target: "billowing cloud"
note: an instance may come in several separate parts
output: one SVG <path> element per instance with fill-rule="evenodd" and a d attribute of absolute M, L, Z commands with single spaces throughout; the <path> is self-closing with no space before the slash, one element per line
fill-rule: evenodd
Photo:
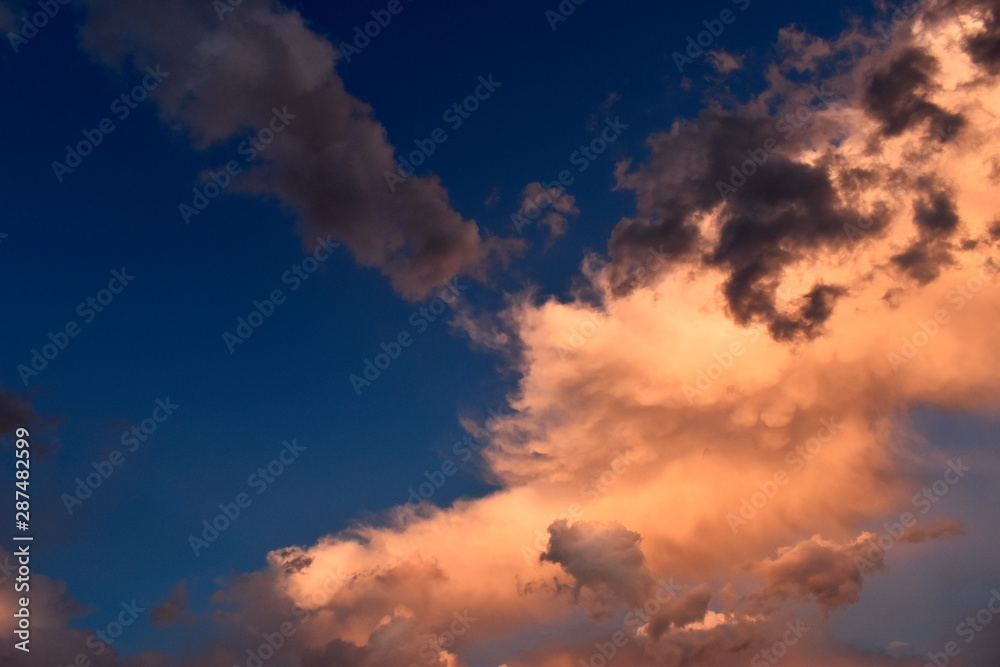
<path fill-rule="evenodd" d="M 618 165 L 617 188 L 635 193 L 636 213 L 614 225 L 606 257 L 586 257 L 576 292 L 563 300 L 528 293 L 511 296 L 494 332 L 477 320 L 478 342 L 518 352 L 510 363 L 520 376 L 509 415 L 493 420 L 482 473 L 501 488 L 483 498 L 458 500 L 448 508 L 403 508 L 315 543 L 272 551 L 267 568 L 232 581 L 214 599 L 228 610 L 215 616 L 232 634 L 217 651 L 237 660 L 266 628 L 294 628 L 284 649 L 308 665 L 468 664 L 470 655 L 496 664 L 565 667 L 612 651 L 626 664 L 737 665 L 782 642 L 788 666 L 910 664 L 841 647 L 824 630 L 824 617 L 859 601 L 867 583 L 922 540 L 956 532 L 958 524 L 918 524 L 871 569 L 857 567 L 875 537 L 864 527 L 907 506 L 922 467 L 899 420 L 914 404 L 972 411 L 1000 400 L 1000 352 L 984 320 L 999 311 L 996 193 L 1000 163 L 1000 90 L 995 73 L 996 4 L 931 3 L 886 41 L 856 28 L 828 42 L 789 28 L 779 36 L 783 59 L 767 72 L 768 90 L 736 109 L 714 108 L 650 136 L 648 160 Z M 167 117 L 195 118 L 205 140 L 229 136 L 239 126 L 209 105 L 163 94 Z M 301 36 L 301 19 L 244 3 L 239 31 L 278 39 L 284 29 Z M 323 68 L 313 77 L 288 69 L 311 94 L 337 80 Z M 640 267 L 646 271 L 628 290 L 615 289 Z M 118 15 L 96 16 L 94 25 L 116 24 Z M 158 9 L 164 20 L 179 20 L 172 9 Z"/>
<path fill-rule="evenodd" d="M 858 601 L 868 581 L 920 539 L 955 533 L 957 524 L 917 524 L 872 568 L 858 568 L 874 538 L 862 525 L 907 503 L 915 482 L 903 432 L 893 426 L 901 410 L 919 402 L 966 410 L 992 404 L 1000 395 L 998 351 L 976 320 L 1000 306 L 995 238 L 999 86 L 973 45 L 978 11 L 968 4 L 964 32 L 931 14 L 917 16 L 888 43 L 855 31 L 829 42 L 785 31 L 786 60 L 769 72 L 770 88 L 735 111 L 713 110 L 650 137 L 648 161 L 618 166 L 618 187 L 636 193 L 637 212 L 614 227 L 607 262 L 593 256 L 584 262 L 579 297 L 561 301 L 528 294 L 512 298 L 504 315 L 474 326 L 479 341 L 517 341 L 515 366 L 522 376 L 509 416 L 496 420 L 485 456 L 488 476 L 503 487 L 485 498 L 399 514 L 390 526 L 363 525 L 309 547 L 274 552 L 270 569 L 229 592 L 242 602 L 236 623 L 249 623 L 260 590 L 296 602 L 313 613 L 301 650 L 366 664 L 420 650 L 418 636 L 442 637 L 461 612 L 478 620 L 441 650 L 460 657 L 503 641 L 496 664 L 566 665 L 588 660 L 601 642 L 611 641 L 620 655 L 671 665 L 742 664 L 791 633 L 789 607 L 832 613 Z M 817 615 L 791 664 L 877 664 L 883 661 L 821 642 L 823 619 Z M 528 629 L 564 626 L 579 612 L 613 625 L 606 636 L 567 630 L 561 644 L 539 645 Z M 813 73 L 827 60 L 849 57 L 854 65 L 810 86 L 784 77 L 790 68 Z M 668 260 L 630 290 L 614 289 L 653 253 Z M 899 71 L 899 95 L 871 83 Z M 656 598 L 657 582 L 675 578 L 680 589 Z M 919 97 L 911 106 L 901 88 Z"/>

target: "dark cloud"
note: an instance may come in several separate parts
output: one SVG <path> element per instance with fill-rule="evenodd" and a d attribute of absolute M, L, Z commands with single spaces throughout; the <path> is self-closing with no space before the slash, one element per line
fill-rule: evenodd
<path fill-rule="evenodd" d="M 914 220 L 921 232 L 932 236 L 947 235 L 956 230 L 959 223 L 959 218 L 955 210 L 955 206 L 947 192 L 939 190 L 931 194 L 928 198 L 916 201 L 914 205 Z"/>
<path fill-rule="evenodd" d="M 376 268 L 391 279 L 395 291 L 409 299 L 422 299 L 430 289 L 461 273 L 481 278 L 491 257 L 506 254 L 512 247 L 497 239 L 483 237 L 477 224 L 451 209 L 447 192 L 435 176 L 409 176 L 391 192 L 385 173 L 397 171 L 394 150 L 370 106 L 349 94 L 334 69 L 338 55 L 331 43 L 308 28 L 299 13 L 264 0 L 245 0 L 221 21 L 211 3 L 188 1 L 163 3 L 152 0 L 88 0 L 88 18 L 82 29 L 83 45 L 109 66 L 158 66 L 170 75 L 152 93 L 166 122 L 190 135 L 198 148 L 236 142 L 269 123 L 275 109 L 292 116 L 284 129 L 229 186 L 231 190 L 274 197 L 298 214 L 305 243 L 311 246 L 317 236 L 331 235 L 350 249 L 359 265 Z"/>
<path fill-rule="evenodd" d="M 770 323 L 770 330 L 776 340 L 791 340 L 802 334 L 809 338 L 816 336 L 822 331 L 822 327 L 832 314 L 836 300 L 846 293 L 846 289 L 840 286 L 819 284 L 801 297 L 799 308 L 791 314 L 781 314 Z"/>
<path fill-rule="evenodd" d="M 0 435 L 12 434 L 19 427 L 29 427 L 35 420 L 36 416 L 32 407 L 17 394 L 0 386 Z"/>
<path fill-rule="evenodd" d="M 949 141 L 965 122 L 960 115 L 947 112 L 927 99 L 927 94 L 932 87 L 933 77 L 940 66 L 935 58 L 923 50 L 915 47 L 909 47 L 883 68 L 872 74 L 863 99 L 866 111 L 881 122 L 884 135 L 890 137 L 897 136 L 913 126 L 925 120 L 930 120 L 930 131 L 942 141 Z"/>
<path fill-rule="evenodd" d="M 706 111 L 695 121 L 679 124 L 670 132 L 652 137 L 650 159 L 633 173 L 619 172 L 619 187 L 636 191 L 640 216 L 623 219 L 612 233 L 608 248 L 619 279 L 648 256 L 649 248 L 729 270 L 723 290 L 732 318 L 742 325 L 767 321 L 774 339 L 787 340 L 818 335 L 843 289 L 818 283 L 786 312 L 778 312 L 774 293 L 782 270 L 808 252 L 823 248 L 835 249 L 848 241 L 843 228 L 861 216 L 844 203 L 832 179 L 829 165 L 800 163 L 773 149 L 777 144 L 792 148 L 800 138 L 783 136 L 772 118 Z M 698 219 L 721 204 L 719 239 L 702 257 L 696 254 L 705 243 L 699 230 Z M 876 231 L 886 223 L 884 212 L 872 219 L 869 229 Z M 859 171 L 853 175 L 857 181 L 875 177 Z"/>
<path fill-rule="evenodd" d="M 926 241 L 916 241 L 907 250 L 891 257 L 892 263 L 905 272 L 921 285 L 929 283 L 936 279 L 940 273 L 942 267 L 953 264 L 954 260 L 950 252 L 938 244 L 931 243 Z"/>
<path fill-rule="evenodd" d="M 981 9 L 987 14 L 983 31 L 966 39 L 966 50 L 974 62 L 981 66 L 990 74 L 995 76 L 1000 74 L 1000 4 L 994 0 L 992 3 L 987 2 L 980 5 Z"/>
<path fill-rule="evenodd" d="M 615 606 L 640 604 L 653 585 L 653 578 L 644 565 L 644 555 L 640 547 L 641 536 L 617 523 L 605 525 L 594 522 L 576 522 L 571 526 L 563 519 L 549 526 L 550 539 L 547 550 L 541 555 L 541 560 L 558 564 L 575 579 L 574 598 L 579 599 L 581 590 L 587 588 L 594 593 L 595 615 L 601 617 Z"/>
<path fill-rule="evenodd" d="M 769 118 L 752 118 L 716 111 L 704 111 L 696 121 L 679 123 L 672 131 L 653 135 L 649 140 L 651 154 L 649 160 L 633 173 L 626 173 L 627 163 L 618 169 L 618 188 L 636 191 L 640 215 L 634 218 L 625 218 L 614 229 L 609 241 L 609 254 L 616 264 L 642 263 L 648 248 L 662 248 L 662 252 L 679 255 L 692 251 L 700 235 L 693 216 L 706 212 L 719 204 L 722 199 L 716 181 L 729 179 L 731 164 L 739 165 L 747 158 L 743 151 L 759 147 L 769 135 Z"/>
<path fill-rule="evenodd" d="M 703 620 L 707 612 L 712 596 L 711 588 L 704 583 L 678 597 L 670 598 L 663 606 L 663 610 L 650 619 L 648 631 L 652 640 L 657 640 L 672 628 L 681 628 Z"/>

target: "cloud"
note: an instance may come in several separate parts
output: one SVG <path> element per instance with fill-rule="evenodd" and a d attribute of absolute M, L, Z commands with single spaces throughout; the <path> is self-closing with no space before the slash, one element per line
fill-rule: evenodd
<path fill-rule="evenodd" d="M 825 611 L 857 602 L 860 596 L 862 585 L 862 570 L 856 566 L 856 559 L 864 558 L 874 535 L 870 533 L 864 533 L 851 543 L 839 544 L 824 540 L 818 534 L 791 547 L 782 547 L 775 558 L 765 560 L 756 566 L 754 572 L 767 583 L 760 595 L 760 599 L 782 601 L 790 600 L 815 601 Z M 880 570 L 884 564 L 880 561 L 873 567 Z"/>
<path fill-rule="evenodd" d="M 501 488 L 482 499 L 458 501 L 448 508 L 389 514 L 388 525 L 363 524 L 309 546 L 271 553 L 271 567 L 232 589 L 225 599 L 238 605 L 236 624 L 259 625 L 251 611 L 264 590 L 313 612 L 302 652 L 372 651 L 354 659 L 375 663 L 420 647 L 419 636 L 441 636 L 462 610 L 479 620 L 445 649 L 459 657 L 491 647 L 498 664 L 566 665 L 589 659 L 601 637 L 584 630 L 561 631 L 579 614 L 611 623 L 650 604 L 646 619 L 629 626 L 621 655 L 665 665 L 741 664 L 782 638 L 790 609 L 806 606 L 823 615 L 851 606 L 863 595 L 864 576 L 853 559 L 866 554 L 872 537 L 862 526 L 906 506 L 917 480 L 906 436 L 895 420 L 914 404 L 978 410 L 1000 399 L 1000 353 L 978 321 L 998 306 L 994 156 L 1000 155 L 998 122 L 985 101 L 1000 105 L 1000 87 L 966 47 L 968 34 L 928 15 L 888 45 L 854 30 L 830 42 L 785 31 L 786 60 L 768 73 L 770 88 L 735 110 L 712 109 L 651 136 L 647 160 L 618 166 L 618 188 L 635 194 L 636 212 L 615 225 L 606 258 L 587 257 L 573 295 L 559 300 L 529 292 L 509 297 L 504 313 L 487 322 L 472 318 L 481 344 L 515 350 L 510 366 L 521 375 L 508 416 L 494 421 L 483 472 Z M 863 665 L 884 662 L 824 639 L 821 617 L 788 664 Z M 923 101 L 912 109 L 895 97 L 872 98 L 870 81 L 897 67 Z M 645 264 L 651 249 L 670 259 L 630 290 L 615 291 L 623 276 Z M 793 69 L 812 74 L 830 60 L 841 62 L 828 80 L 804 85 L 784 76 Z M 676 576 L 684 592 L 665 601 L 653 597 L 657 580 Z M 964 120 L 945 141 L 931 131 L 949 113 Z M 958 530 L 933 524 L 907 534 L 906 543 Z M 721 189 L 750 160 L 744 183 Z M 922 263 L 900 258 L 915 246 L 927 254 Z M 742 510 L 745 522 L 735 533 L 726 516 Z M 546 629 L 563 642 L 538 642 Z M 931 327 L 939 309 L 948 317 Z"/>
<path fill-rule="evenodd" d="M 640 536 L 618 524 L 603 526 L 589 522 L 577 522 L 570 527 L 566 520 L 556 522 L 547 529 L 550 534 L 548 549 L 540 556 L 541 560 L 558 564 L 575 579 L 574 598 L 579 599 L 581 590 L 585 587 L 593 592 L 601 609 L 606 607 L 619 608 L 624 605 L 638 605 L 648 591 L 652 589 L 653 578 L 643 566 L 644 556 L 639 546 Z M 600 618 L 611 614 L 598 612 L 595 617 Z"/>
<path fill-rule="evenodd" d="M 28 591 L 15 592 L 13 582 L 18 567 L 16 555 L 0 547 L 0 563 L 4 572 L 0 589 L 0 630 L 7 639 L 0 647 L 0 662 L 13 667 L 43 665 L 79 664 L 76 657 L 81 654 L 95 667 L 107 667 L 125 664 L 158 664 L 153 659 L 145 663 L 121 663 L 116 648 L 99 641 L 89 630 L 68 627 L 72 621 L 87 614 L 90 610 L 77 602 L 68 592 L 65 582 L 52 579 L 36 571 L 32 571 Z M 13 615 L 20 609 L 19 600 L 25 592 L 30 594 L 30 640 L 27 653 L 15 648 L 18 621 Z M 147 657 L 153 658 L 155 654 L 149 653 Z"/>
<path fill-rule="evenodd" d="M 167 601 L 151 610 L 150 623 L 156 627 L 163 627 L 172 625 L 180 621 L 193 625 L 196 622 L 194 618 L 184 612 L 189 599 L 189 594 L 184 581 L 179 581 L 174 587 Z"/>
<path fill-rule="evenodd" d="M 251 165 L 238 158 L 244 170 L 229 187 L 235 191 L 275 198 L 297 214 L 303 238 L 309 240 L 329 234 L 349 248 L 359 266 L 374 267 L 389 277 L 395 290 L 406 299 L 418 299 L 459 273 L 483 279 L 489 263 L 513 249 L 504 241 L 483 235 L 478 225 L 451 209 L 447 192 L 436 176 L 410 176 L 391 193 L 383 174 L 396 171 L 393 148 L 371 107 L 348 93 L 335 69 L 339 54 L 329 41 L 311 30 L 298 12 L 263 0 L 246 0 L 221 21 L 210 3 L 188 1 L 165 4 L 147 0 L 123 4 L 112 0 L 89 0 L 81 38 L 85 48 L 109 66 L 158 66 L 169 75 L 152 94 L 166 123 L 190 135 L 196 147 L 203 149 L 235 143 L 268 124 L 276 109 L 288 120 L 287 125 Z"/>
<path fill-rule="evenodd" d="M 889 63 L 872 75 L 863 95 L 866 111 L 881 123 L 883 135 L 887 137 L 899 136 L 905 130 L 925 121 L 929 121 L 928 131 L 942 138 L 944 128 L 961 126 L 963 120 L 960 115 L 949 113 L 928 99 L 928 91 L 939 69 L 938 60 L 923 49 L 911 45 Z"/>
<path fill-rule="evenodd" d="M 902 541 L 912 543 L 918 543 L 928 539 L 933 539 L 945 535 L 953 535 L 958 536 L 966 534 L 961 522 L 953 520 L 939 520 L 925 524 L 918 524 L 907 528 L 904 533 L 899 539 Z"/>
<path fill-rule="evenodd" d="M 30 427 L 34 422 L 37 416 L 31 406 L 17 394 L 0 386 L 0 435 L 13 434 L 18 427 Z"/>
<path fill-rule="evenodd" d="M 606 257 L 586 257 L 572 293 L 559 299 L 530 292 L 508 296 L 505 309 L 488 324 L 469 317 L 481 343 L 511 350 L 510 369 L 520 375 L 508 415 L 493 421 L 481 472 L 499 488 L 483 498 L 458 500 L 448 507 L 395 511 L 306 545 L 272 551 L 266 568 L 228 582 L 213 599 L 229 635 L 214 648 L 224 658 L 240 659 L 264 629 L 294 623 L 285 654 L 312 665 L 461 664 L 475 654 L 515 667 L 575 665 L 622 631 L 621 664 L 736 665 L 782 640 L 794 609 L 810 614 L 810 633 L 783 665 L 867 665 L 891 662 L 842 646 L 820 618 L 859 601 L 866 581 L 853 560 L 871 545 L 865 526 L 909 504 L 922 462 L 898 422 L 915 405 L 970 411 L 994 406 L 1000 397 L 1000 358 L 988 320 L 1000 307 L 995 196 L 1000 168 L 1000 88 L 993 72 L 990 5 L 948 3 L 924 11 L 886 43 L 856 27 L 829 41 L 789 28 L 778 36 L 784 59 L 767 71 L 768 89 L 734 110 L 716 107 L 648 137 L 648 158 L 617 167 L 617 188 L 635 195 L 635 213 L 615 223 Z M 244 21 L 218 35 L 224 54 L 230 29 L 259 35 L 265 54 L 281 45 L 283 30 L 302 38 L 301 18 L 243 3 Z M 162 101 L 168 118 L 197 118 L 199 131 L 217 139 L 236 131 L 227 114 L 169 95 Z M 335 84 L 322 58 L 288 71 L 275 67 L 311 90 Z M 654 252 L 668 260 L 626 291 L 614 289 Z M 905 542 L 958 530 L 951 522 L 911 529 Z M 150 26 L 179 21 L 173 10 L 148 8 Z M 681 593 L 657 597 L 657 581 L 676 578 Z M 872 92 L 875 78 L 896 75 L 898 90 Z M 943 119 L 961 117 L 955 132 L 935 134 Z M 147 42 L 167 28 L 136 27 Z M 889 551 L 889 562 L 909 547 Z"/>
<path fill-rule="evenodd" d="M 542 215 L 539 223 L 548 227 L 550 238 L 555 238 L 564 234 L 568 225 L 568 220 L 566 216 L 575 216 L 579 214 L 574 195 L 556 188 L 546 188 L 539 182 L 531 182 L 522 190 L 522 201 L 517 214 L 533 220 Z"/>
<path fill-rule="evenodd" d="M 714 50 L 707 53 L 708 58 L 717 71 L 723 74 L 727 74 L 731 72 L 742 68 L 745 59 L 745 55 L 737 55 L 731 54 L 723 50 Z"/>

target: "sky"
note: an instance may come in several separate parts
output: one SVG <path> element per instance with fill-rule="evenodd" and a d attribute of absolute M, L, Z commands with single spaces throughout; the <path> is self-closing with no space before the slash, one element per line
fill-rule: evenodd
<path fill-rule="evenodd" d="M 1000 354 L 995 343 L 1000 313 L 1000 3 L 981 0 L 818 3 L 742 0 L 678 4 L 636 1 L 285 3 L 257 0 L 0 0 L 2 184 L 0 374 L 0 471 L 9 496 L 0 546 L 0 665 L 159 667 L 639 667 L 996 665 L 1000 659 L 1000 455 Z"/>

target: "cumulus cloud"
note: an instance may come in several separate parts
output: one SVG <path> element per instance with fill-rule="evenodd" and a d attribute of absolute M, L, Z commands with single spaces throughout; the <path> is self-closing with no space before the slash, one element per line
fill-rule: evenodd
<path fill-rule="evenodd" d="M 189 135 L 199 149 L 236 142 L 268 126 L 276 109 L 288 121 L 281 132 L 250 165 L 234 153 L 246 171 L 233 179 L 231 190 L 276 198 L 297 214 L 304 242 L 330 234 L 349 248 L 360 266 L 374 267 L 390 278 L 396 291 L 408 299 L 421 299 L 432 288 L 461 273 L 482 278 L 492 256 L 503 256 L 513 248 L 499 239 L 485 236 L 474 221 L 465 219 L 451 207 L 447 192 L 436 176 L 411 176 L 390 191 L 383 174 L 397 170 L 393 147 L 370 106 L 347 93 L 335 69 L 339 54 L 328 40 L 312 31 L 298 12 L 264 0 L 246 0 L 220 22 L 212 3 L 98 0 L 89 0 L 82 35 L 84 47 L 109 66 L 160 67 L 168 76 L 152 93 L 166 122 Z"/>
<path fill-rule="evenodd" d="M 513 366 L 521 375 L 511 415 L 495 421 L 485 457 L 486 472 L 502 489 L 482 499 L 459 501 L 449 508 L 398 514 L 392 526 L 364 525 L 306 547 L 272 553 L 272 567 L 253 581 L 315 612 L 315 635 L 302 636 L 310 651 L 370 650 L 362 660 L 416 648 L 419 634 L 441 637 L 464 609 L 478 621 L 446 649 L 462 657 L 470 645 L 504 645 L 496 664 L 564 665 L 590 659 L 596 639 L 572 631 L 563 645 L 540 647 L 526 636 L 529 628 L 558 627 L 578 611 L 607 621 L 657 601 L 627 632 L 622 654 L 667 665 L 740 664 L 782 636 L 788 606 L 806 604 L 825 614 L 857 602 L 866 577 L 855 564 L 874 536 L 861 530 L 866 521 L 892 513 L 909 500 L 915 480 L 895 418 L 911 404 L 933 404 L 960 410 L 989 405 L 1000 396 L 997 350 L 976 320 L 1000 303 L 993 275 L 997 256 L 994 238 L 999 89 L 974 44 L 975 21 L 964 31 L 928 12 L 888 43 L 854 31 L 828 43 L 790 30 L 781 37 L 789 57 L 769 73 L 769 90 L 732 112 L 714 109 L 650 137 L 648 160 L 618 167 L 618 187 L 636 194 L 636 214 L 618 222 L 609 241 L 609 260 L 586 259 L 576 298 L 512 297 L 482 341 L 517 341 Z M 799 664 L 875 664 L 880 660 L 819 644 L 803 646 Z M 872 92 L 872 80 L 894 70 L 906 74 L 917 105 Z M 815 74 L 826 60 L 848 58 L 854 64 L 809 87 L 785 77 L 790 70 Z M 667 262 L 630 290 L 614 290 L 623 277 L 646 263 L 652 248 Z M 656 581 L 676 576 L 686 592 L 663 601 L 652 597 Z M 903 543 L 953 532 L 949 525 L 909 531 Z M 726 516 L 751 508 L 736 532 Z M 919 262 L 901 257 L 916 247 L 927 256 Z M 327 588 L 319 583 L 335 570 L 343 576 Z M 935 132 L 948 118 L 956 121 L 953 133 Z M 746 500 L 768 488 L 760 508 Z M 948 316 L 931 327 L 938 309 Z"/>
<path fill-rule="evenodd" d="M 585 662 L 613 631 L 622 631 L 621 664 L 736 665 L 785 636 L 790 607 L 831 614 L 860 600 L 866 577 L 856 565 L 874 537 L 862 528 L 908 503 L 918 474 L 898 417 L 917 404 L 965 411 L 995 404 L 1000 396 L 1000 353 L 983 319 L 1000 308 L 995 196 L 1000 166 L 995 4 L 929 3 L 887 42 L 856 28 L 828 42 L 789 28 L 778 37 L 783 60 L 767 71 L 768 89 L 737 109 L 714 108 L 648 137 L 649 158 L 617 167 L 617 188 L 635 194 L 636 212 L 614 225 L 606 257 L 587 257 L 575 292 L 563 300 L 528 293 L 511 297 L 496 329 L 480 326 L 482 343 L 516 350 L 510 365 L 520 376 L 510 415 L 494 420 L 483 456 L 486 475 L 501 488 L 483 498 L 459 500 L 449 507 L 387 513 L 385 520 L 270 553 L 268 567 L 232 582 L 214 597 L 233 639 L 217 647 L 224 657 L 243 655 L 259 629 L 292 622 L 297 629 L 286 650 L 309 665 L 462 664 L 473 651 L 500 664 L 557 667 Z M 243 3 L 244 21 L 224 30 L 207 53 L 226 53 L 230 29 L 260 36 L 264 48 L 284 50 L 283 30 L 302 37 L 301 18 Z M 189 123 L 208 141 L 229 136 L 240 126 L 212 105 L 165 92 L 164 113 Z M 872 665 L 887 660 L 838 648 L 818 625 L 784 665 Z M 200 36 L 201 24 L 172 9 L 145 8 L 163 20 L 130 29 L 155 44 L 164 23 Z M 291 67 L 288 86 L 314 91 L 340 85 L 318 57 L 312 76 Z M 114 58 L 113 34 L 118 14 L 96 12 L 88 39 Z M 614 289 L 656 250 L 664 264 L 627 290 Z M 903 543 L 954 533 L 956 523 L 912 527 Z M 335 137 L 371 132 L 365 112 Z M 657 581 L 676 577 L 683 592 L 657 597 Z M 225 80 L 256 91 L 254 72 Z M 287 165 L 287 170 L 307 150 L 292 140 Z M 282 192 L 286 181 L 268 171 L 259 177 Z M 304 39 L 329 60 L 324 41 Z M 909 548 L 904 544 L 886 554 L 888 562 Z M 323 92 L 348 105 L 340 90 Z"/>

